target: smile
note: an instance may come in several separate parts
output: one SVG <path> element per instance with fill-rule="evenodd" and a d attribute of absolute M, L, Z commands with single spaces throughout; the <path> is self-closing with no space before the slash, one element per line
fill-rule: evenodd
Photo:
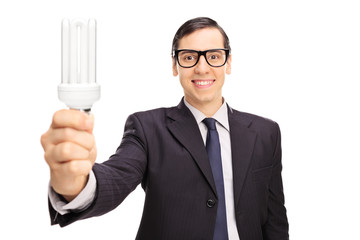
<path fill-rule="evenodd" d="M 207 88 L 211 86 L 215 81 L 215 79 L 207 79 L 205 80 L 192 80 L 192 81 L 196 87 L 201 88 Z"/>

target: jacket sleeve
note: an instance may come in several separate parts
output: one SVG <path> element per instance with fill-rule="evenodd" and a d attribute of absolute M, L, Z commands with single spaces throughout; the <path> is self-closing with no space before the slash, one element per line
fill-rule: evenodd
<path fill-rule="evenodd" d="M 281 135 L 279 126 L 275 123 L 276 141 L 274 150 L 273 161 L 273 168 L 272 175 L 270 181 L 269 187 L 268 210 L 268 215 L 267 220 L 263 228 L 263 235 L 264 239 L 269 240 L 289 240 L 288 229 L 289 227 L 286 212 L 283 189 L 282 178 L 281 173 L 282 169 L 281 156 L 282 158 L 281 143 Z"/>
<path fill-rule="evenodd" d="M 49 202 L 49 209 L 52 225 L 57 224 L 63 227 L 79 220 L 102 215 L 116 208 L 137 186 L 142 180 L 146 170 L 147 164 L 147 159 L 146 138 L 140 121 L 136 114 L 132 114 L 126 121 L 124 133 L 122 141 L 115 154 L 111 156 L 109 160 L 101 164 L 96 163 L 93 167 L 93 171 L 95 175 L 97 184 L 95 198 L 92 204 L 85 210 L 78 212 L 73 211 L 67 214 L 62 215 L 55 211 L 51 204 Z"/>

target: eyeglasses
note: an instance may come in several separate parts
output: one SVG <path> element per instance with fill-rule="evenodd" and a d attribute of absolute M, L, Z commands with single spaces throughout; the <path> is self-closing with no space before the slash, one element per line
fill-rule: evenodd
<path fill-rule="evenodd" d="M 198 62 L 201 56 L 204 56 L 207 63 L 212 67 L 220 67 L 225 65 L 227 61 L 229 54 L 229 50 L 227 49 L 212 49 L 204 51 L 199 51 L 187 49 L 182 49 L 178 50 L 174 50 L 174 56 L 177 61 L 181 67 L 186 68 L 190 68 L 195 66 Z"/>

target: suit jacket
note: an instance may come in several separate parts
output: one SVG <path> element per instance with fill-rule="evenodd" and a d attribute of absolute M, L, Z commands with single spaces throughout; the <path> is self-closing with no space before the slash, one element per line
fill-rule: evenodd
<path fill-rule="evenodd" d="M 125 198 L 140 182 L 146 194 L 143 214 L 136 239 L 164 240 L 212 240 L 217 208 L 216 202 L 217 198 L 216 189 L 206 151 L 199 129 L 194 117 L 182 100 L 178 106 L 170 108 L 162 108 L 130 115 L 126 122 L 123 139 L 115 154 L 107 161 L 101 164 L 95 164 L 93 168 L 97 181 L 97 191 L 95 200 L 90 207 L 83 211 L 70 213 L 62 216 L 56 213 L 50 203 L 50 213 L 53 224 L 59 224 L 65 226 L 75 221 L 104 214 L 116 208 Z M 288 225 L 284 200 L 281 172 L 282 168 L 280 131 L 278 125 L 273 121 L 250 114 L 237 111 L 228 107 L 228 112 L 232 154 L 234 194 L 236 223 L 241 240 L 256 240 L 265 239 L 282 240 L 288 239 Z"/>

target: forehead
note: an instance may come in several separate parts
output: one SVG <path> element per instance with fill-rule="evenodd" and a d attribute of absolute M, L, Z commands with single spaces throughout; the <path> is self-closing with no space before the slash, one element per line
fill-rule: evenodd
<path fill-rule="evenodd" d="M 185 49 L 204 50 L 218 48 L 224 48 L 224 40 L 222 35 L 218 29 L 214 28 L 206 28 L 198 30 L 194 32 L 181 38 L 179 41 L 178 49 Z"/>

